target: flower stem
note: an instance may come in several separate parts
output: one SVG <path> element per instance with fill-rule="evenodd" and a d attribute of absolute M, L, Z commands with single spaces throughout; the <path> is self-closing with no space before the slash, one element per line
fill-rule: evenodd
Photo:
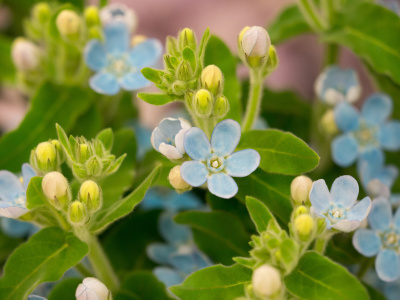
<path fill-rule="evenodd" d="M 328 66 L 336 63 L 338 59 L 339 55 L 339 46 L 335 44 L 327 44 L 325 50 L 324 60 L 323 64 L 324 66 Z"/>
<path fill-rule="evenodd" d="M 55 209 L 52 205 L 48 205 L 48 206 L 56 219 L 58 222 L 61 228 L 66 231 L 70 230 L 71 228 L 70 224 L 66 221 L 66 220 L 60 213 L 60 212 Z"/>
<path fill-rule="evenodd" d="M 357 278 L 359 278 L 361 280 L 365 274 L 370 268 L 373 264 L 374 260 L 373 258 L 365 258 L 361 264 L 360 267 L 359 271 L 357 273 Z"/>
<path fill-rule="evenodd" d="M 319 253 L 322 254 L 324 254 L 327 245 L 330 239 L 333 235 L 331 234 L 324 234 L 320 236 L 315 240 L 314 250 Z"/>
<path fill-rule="evenodd" d="M 250 89 L 248 101 L 244 118 L 242 122 L 242 132 L 250 131 L 255 121 L 258 116 L 261 104 L 262 95 L 263 81 L 261 70 L 257 70 L 251 69 L 250 72 Z"/>
<path fill-rule="evenodd" d="M 92 272 L 87 269 L 82 263 L 78 263 L 75 267 L 79 273 L 80 272 L 84 277 L 94 277 L 94 273 L 93 275 Z"/>
<path fill-rule="evenodd" d="M 298 4 L 301 11 L 303 15 L 309 24 L 314 30 L 319 31 L 324 31 L 327 27 L 327 25 L 324 20 L 319 13 L 317 9 L 317 8 L 312 0 L 298 0 Z"/>

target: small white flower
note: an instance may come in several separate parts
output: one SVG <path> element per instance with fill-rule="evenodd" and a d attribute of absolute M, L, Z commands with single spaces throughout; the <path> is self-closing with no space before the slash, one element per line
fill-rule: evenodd
<path fill-rule="evenodd" d="M 313 182 L 312 181 L 309 177 L 302 175 L 297 177 L 292 181 L 291 186 L 291 196 L 294 201 L 300 204 L 304 202 L 304 203 L 308 201 L 309 197 L 309 193 L 310 193 Z"/>
<path fill-rule="evenodd" d="M 263 298 L 271 296 L 277 293 L 281 289 L 282 285 L 281 275 L 278 270 L 273 267 L 269 265 L 265 264 L 266 265 L 261 266 L 254 271 L 252 277 L 252 282 L 254 291 L 256 295 Z"/>
<path fill-rule="evenodd" d="M 83 281 L 77 288 L 75 295 L 76 296 L 76 300 L 111 300 L 111 293 L 105 285 L 100 281 L 96 278 L 88 277 L 83 280 Z"/>

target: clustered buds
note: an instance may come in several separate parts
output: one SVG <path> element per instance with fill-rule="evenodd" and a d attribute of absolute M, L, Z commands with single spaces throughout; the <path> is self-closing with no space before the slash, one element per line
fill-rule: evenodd
<path fill-rule="evenodd" d="M 275 268 L 269 265 L 265 264 L 254 270 L 252 277 L 252 283 L 254 294 L 258 297 L 262 299 L 273 296 L 280 293 L 282 286 L 282 281 L 280 272 Z"/>
<path fill-rule="evenodd" d="M 78 225 L 84 225 L 87 219 L 87 211 L 85 206 L 82 202 L 78 201 L 75 201 L 70 204 L 68 211 L 68 218 L 71 224 Z"/>
<path fill-rule="evenodd" d="M 40 60 L 40 52 L 38 47 L 33 43 L 23 38 L 18 38 L 13 42 L 12 49 L 12 59 L 15 66 L 19 71 L 26 72 L 34 71 L 38 68 Z"/>
<path fill-rule="evenodd" d="M 182 30 L 181 30 L 179 34 L 179 46 L 181 50 L 185 49 L 187 47 L 191 48 L 192 50 L 196 51 L 197 47 L 197 42 L 196 37 L 193 31 L 194 30 L 188 29 L 190 28 L 186 28 Z"/>
<path fill-rule="evenodd" d="M 45 2 L 42 2 L 35 4 L 32 10 L 32 18 L 37 22 L 42 25 L 46 24 L 50 19 L 51 17 L 51 10 L 49 4 Z"/>
<path fill-rule="evenodd" d="M 60 166 L 64 160 L 64 154 L 60 144 L 58 140 L 51 140 L 53 141 L 39 143 L 36 148 L 31 151 L 30 160 L 30 164 L 35 170 L 39 175 L 43 175 L 49 172 L 54 171 L 58 171 L 60 168 Z"/>
<path fill-rule="evenodd" d="M 82 280 L 84 281 L 80 284 L 78 286 L 75 294 L 76 300 L 111 300 L 112 298 L 111 292 L 108 289 L 103 283 L 96 278 L 90 277 L 88 277 Z"/>
<path fill-rule="evenodd" d="M 183 192 L 188 190 L 192 188 L 191 187 L 187 182 L 182 179 L 180 171 L 181 166 L 179 165 L 172 168 L 168 176 L 168 179 L 171 185 L 179 192 Z"/>
<path fill-rule="evenodd" d="M 58 210 L 62 210 L 68 205 L 72 198 L 71 196 L 71 192 L 69 184 L 66 178 L 59 172 L 50 172 L 43 177 L 42 184 L 42 189 L 50 204 Z"/>
<path fill-rule="evenodd" d="M 309 177 L 302 175 L 297 177 L 292 181 L 291 186 L 291 196 L 293 201 L 297 204 L 301 204 L 309 202 L 309 196 L 312 186 L 313 182 L 312 181 Z"/>
<path fill-rule="evenodd" d="M 85 204 L 89 212 L 92 213 L 98 211 L 100 208 L 102 203 L 102 199 L 101 190 L 97 183 L 91 180 L 86 180 L 88 181 L 83 182 L 80 188 L 79 193 L 79 200 L 84 204 Z"/>

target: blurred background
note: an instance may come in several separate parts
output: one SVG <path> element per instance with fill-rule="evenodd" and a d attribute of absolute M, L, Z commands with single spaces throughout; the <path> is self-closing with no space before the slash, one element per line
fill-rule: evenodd
<path fill-rule="evenodd" d="M 273 20 L 284 7 L 296 1 L 294 0 L 204 0 L 200 1 L 190 0 L 120 0 L 111 2 L 122 2 L 135 10 L 138 18 L 138 26 L 135 33 L 157 38 L 164 42 L 167 35 L 176 35 L 181 28 L 188 27 L 194 29 L 199 38 L 208 26 L 212 33 L 219 36 L 226 42 L 233 52 L 237 54 L 237 35 L 243 27 L 255 25 L 266 26 Z M 323 50 L 316 37 L 311 35 L 302 35 L 301 37 L 290 40 L 277 47 L 280 63 L 278 69 L 266 80 L 266 84 L 273 90 L 296 90 L 306 99 L 312 102 L 314 81 L 321 70 Z M 6 132 L 18 126 L 28 108 L 28 103 L 25 96 L 14 87 L 2 85 L 0 92 L 0 132 Z M 21 19 L 29 14 L 30 6 L 36 1 L 28 0 L 5 0 L 0 2 L 0 34 L 15 37 L 22 34 Z M 158 124 L 159 119 L 166 115 L 175 105 L 156 107 L 136 99 L 136 103 L 139 107 L 141 121 L 150 128 Z M 360 63 L 350 52 L 343 49 L 340 56 L 340 66 L 347 68 L 355 68 L 361 80 L 363 91 L 363 98 L 373 90 L 372 85 Z M 247 76 L 245 68 L 239 68 L 238 73 L 243 79 Z M 26 6 L 20 6 L 21 2 L 27 2 Z"/>

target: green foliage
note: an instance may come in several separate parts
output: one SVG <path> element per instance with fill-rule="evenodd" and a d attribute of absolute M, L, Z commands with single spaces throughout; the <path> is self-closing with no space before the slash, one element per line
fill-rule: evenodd
<path fill-rule="evenodd" d="M 233 263 L 232 258 L 234 256 L 247 256 L 249 249 L 248 242 L 250 238 L 249 234 L 245 230 L 239 218 L 229 213 L 221 211 L 206 212 L 190 211 L 178 214 L 175 218 L 175 222 L 182 224 L 189 225 L 192 229 L 195 240 L 198 246 L 203 252 L 209 256 L 214 263 L 221 263 L 225 265 L 229 265 Z"/>
<path fill-rule="evenodd" d="M 164 105 L 177 99 L 173 98 L 175 97 L 166 94 L 160 93 L 139 93 L 137 96 L 141 99 L 150 104 L 157 105 Z"/>
<path fill-rule="evenodd" d="M 15 68 L 11 59 L 11 54 L 12 40 L 9 38 L 5 36 L 0 36 L 0 64 L 2 67 L 0 74 L 0 81 L 6 82 L 6 83 L 10 84 L 14 83 L 15 79 Z"/>
<path fill-rule="evenodd" d="M 48 297 L 47 296 L 48 300 L 69 300 L 74 299 L 75 295 L 75 292 L 78 286 L 82 281 L 82 279 L 80 278 L 68 278 L 63 280 L 59 283 L 55 285 Z"/>
<path fill-rule="evenodd" d="M 306 252 L 300 260 L 297 267 L 285 279 L 286 286 L 289 292 L 299 299 L 311 300 L 330 299 L 347 299 L 351 300 L 356 299 L 358 300 L 369 299 L 369 295 L 361 283 L 343 267 L 326 258 L 315 252 Z"/>
<path fill-rule="evenodd" d="M 229 267 L 218 265 L 206 268 L 196 272 L 191 275 L 180 285 L 171 287 L 170 290 L 182 300 L 210 300 L 233 299 L 237 297 L 244 296 L 244 286 L 249 283 L 251 280 L 252 271 L 249 269 L 237 264 Z"/>
<path fill-rule="evenodd" d="M 256 226 L 258 233 L 265 232 L 263 231 L 267 230 L 268 224 L 271 220 L 276 220 L 268 209 L 263 203 L 256 199 L 252 197 L 246 197 L 246 205 L 252 220 Z"/>
<path fill-rule="evenodd" d="M 261 157 L 260 168 L 267 172 L 284 174 L 287 175 L 297 175 L 311 171 L 318 166 L 319 160 L 319 156 L 304 142 L 289 132 L 283 132 L 279 130 L 268 129 L 266 130 L 255 130 L 243 133 L 239 144 L 237 148 L 238 150 L 245 149 L 252 149 L 257 150 Z"/>
<path fill-rule="evenodd" d="M 28 186 L 26 194 L 27 198 L 27 204 L 26 204 L 28 209 L 32 209 L 47 205 L 48 201 L 42 189 L 42 183 L 43 177 L 40 177 L 36 176 L 32 178 L 31 179 Z"/>
<path fill-rule="evenodd" d="M 71 233 L 67 233 L 58 228 L 51 227 L 42 230 L 30 238 L 28 242 L 20 246 L 9 258 L 4 269 L 4 274 L 0 281 L 0 298 L 4 300 L 25 300 L 27 297 L 39 283 L 49 281 L 56 281 L 70 268 L 80 261 L 84 257 L 88 251 L 87 245 L 81 241 Z"/>

